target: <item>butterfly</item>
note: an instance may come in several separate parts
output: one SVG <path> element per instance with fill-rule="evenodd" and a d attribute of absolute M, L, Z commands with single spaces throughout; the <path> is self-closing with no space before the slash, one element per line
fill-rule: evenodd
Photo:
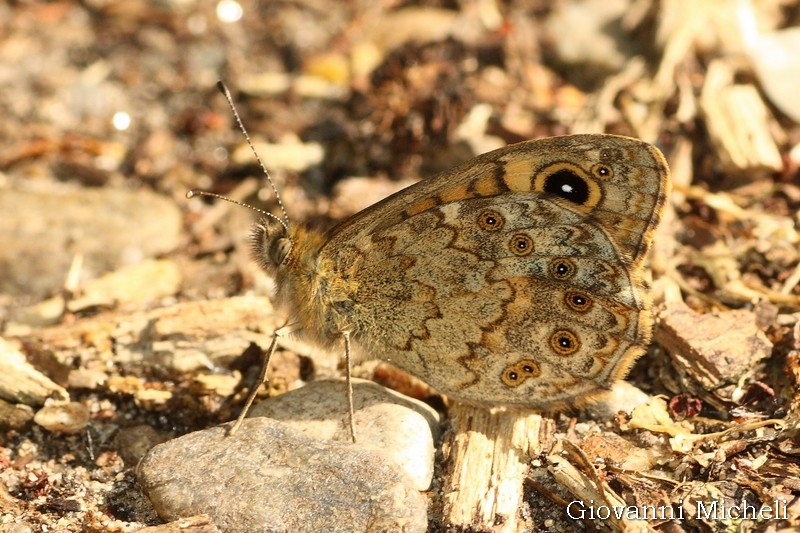
<path fill-rule="evenodd" d="M 615 380 L 622 379 L 650 341 L 653 322 L 644 264 L 670 188 L 668 166 L 661 152 L 651 144 L 632 138 L 601 134 L 584 134 L 525 141 L 486 153 L 398 192 L 347 219 L 327 231 L 287 223 L 287 219 L 267 213 L 252 229 L 253 258 L 277 282 L 276 300 L 288 315 L 290 326 L 278 332 L 266 358 L 275 350 L 277 338 L 291 331 L 328 350 L 344 349 L 349 374 L 351 355 L 384 360 L 416 376 L 449 397 L 482 405 L 515 405 L 546 411 L 582 404 L 609 389 Z"/>

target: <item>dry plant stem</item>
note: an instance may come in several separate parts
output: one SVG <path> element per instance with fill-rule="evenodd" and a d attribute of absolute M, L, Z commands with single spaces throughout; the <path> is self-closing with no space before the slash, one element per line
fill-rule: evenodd
<path fill-rule="evenodd" d="M 346 377 L 346 383 L 349 414 L 349 427 L 351 439 L 353 443 L 356 443 L 356 439 L 354 425 L 354 411 L 353 390 L 351 378 L 352 371 L 351 356 L 350 335 L 350 331 L 344 331 L 343 335 L 345 347 Z"/>
<path fill-rule="evenodd" d="M 548 457 L 550 463 L 549 470 L 560 486 L 565 488 L 578 500 L 585 502 L 593 501 L 603 505 L 612 505 L 623 506 L 624 502 L 612 491 L 606 491 L 602 485 L 597 482 L 596 475 L 588 475 L 564 458 L 557 455 L 552 455 Z M 609 531 L 628 531 L 633 532 L 648 531 L 647 526 L 643 524 L 617 521 L 612 514 L 606 525 Z"/>
<path fill-rule="evenodd" d="M 451 527 L 494 531 L 518 531 L 530 525 L 525 523 L 519 512 L 523 497 L 523 487 L 529 468 L 530 458 L 540 453 L 541 416 L 530 412 L 514 410 L 492 410 L 454 402 L 449 411 L 454 427 L 443 449 L 447 464 L 443 486 L 443 523 Z"/>
<path fill-rule="evenodd" d="M 246 416 L 256 397 L 258 390 L 262 384 L 267 383 L 267 373 L 270 360 L 276 349 L 279 337 L 285 336 L 291 330 L 290 326 L 278 329 L 274 332 L 272 341 L 262 360 L 262 364 L 258 380 L 253 386 L 249 394 L 245 404 L 236 421 L 229 431 L 228 436 L 234 435 L 238 430 Z"/>

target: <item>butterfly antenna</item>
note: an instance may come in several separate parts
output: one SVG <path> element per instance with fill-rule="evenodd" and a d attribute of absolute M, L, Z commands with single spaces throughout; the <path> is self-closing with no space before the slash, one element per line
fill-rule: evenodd
<path fill-rule="evenodd" d="M 243 202 L 237 201 L 215 193 L 197 189 L 193 189 L 186 193 L 186 198 L 190 199 L 196 196 L 205 196 L 219 199 L 250 209 L 259 213 L 266 217 L 274 219 L 281 224 L 288 233 L 289 229 L 287 223 L 285 221 L 273 214 L 261 209 Z"/>
<path fill-rule="evenodd" d="M 217 81 L 217 89 L 223 94 L 234 116 L 237 123 L 254 155 L 271 186 L 283 216 L 282 225 L 288 230 L 289 218 L 277 188 L 271 177 L 269 172 L 256 150 L 242 121 L 236 109 L 231 95 L 227 87 L 222 81 Z M 251 207 L 244 204 L 240 204 L 246 207 Z M 222 199 L 228 200 L 229 199 L 220 197 Z M 278 219 L 273 214 L 272 217 Z M 261 211 L 259 208 L 255 210 Z"/>

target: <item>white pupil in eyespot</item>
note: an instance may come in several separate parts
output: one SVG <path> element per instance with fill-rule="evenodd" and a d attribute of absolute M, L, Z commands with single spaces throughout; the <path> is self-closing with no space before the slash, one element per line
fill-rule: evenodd
<path fill-rule="evenodd" d="M 561 187 L 562 191 L 566 193 L 571 193 L 575 190 L 574 189 L 571 185 L 567 184 L 563 184 Z"/>

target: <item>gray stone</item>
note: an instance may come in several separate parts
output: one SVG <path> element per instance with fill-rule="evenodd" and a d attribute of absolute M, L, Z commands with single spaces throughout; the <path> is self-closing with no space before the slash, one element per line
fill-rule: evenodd
<path fill-rule="evenodd" d="M 152 447 L 167 440 L 165 436 L 148 425 L 141 424 L 119 430 L 117 437 L 118 451 L 126 465 L 135 466 Z"/>
<path fill-rule="evenodd" d="M 227 436 L 227 425 L 193 433 L 154 447 L 136 468 L 139 482 L 161 518 L 168 521 L 204 513 L 210 515 L 220 531 L 303 532 L 371 532 L 384 531 L 425 532 L 427 528 L 426 498 L 417 491 L 406 474 L 377 451 L 343 442 L 315 441 L 277 421 L 261 417 L 246 420 L 235 436 Z"/>
<path fill-rule="evenodd" d="M 0 189 L 0 266 L 0 292 L 37 300 L 59 290 L 77 252 L 83 254 L 83 275 L 93 277 L 173 250 L 179 245 L 182 228 L 182 213 L 172 199 L 143 189 L 135 191 L 106 188 L 83 188 L 53 193 L 7 189 Z"/>
<path fill-rule="evenodd" d="M 440 433 L 438 413 L 428 405 L 367 380 L 353 379 L 355 433 L 358 445 L 378 450 L 386 455 L 411 476 L 418 490 L 427 490 L 432 482 L 435 451 L 434 443 Z M 249 413 L 250 417 L 267 417 L 279 420 L 302 432 L 309 437 L 320 440 L 350 441 L 349 422 L 346 394 L 346 382 L 339 380 L 322 380 L 309 383 L 298 389 L 263 401 L 253 407 Z"/>

